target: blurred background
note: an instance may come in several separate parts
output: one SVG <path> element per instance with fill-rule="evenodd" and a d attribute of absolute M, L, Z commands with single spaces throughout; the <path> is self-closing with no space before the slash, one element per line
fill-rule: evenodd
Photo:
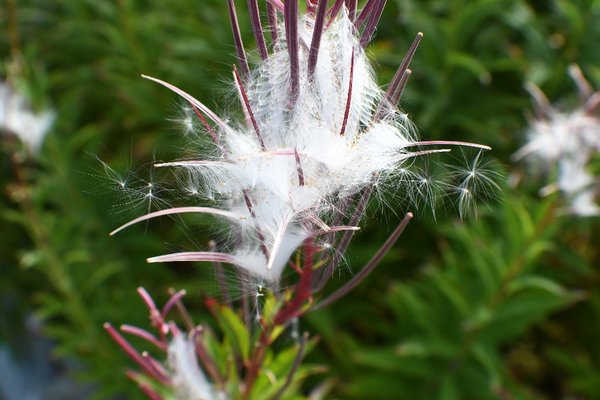
<path fill-rule="evenodd" d="M 497 199 L 478 207 L 477 216 L 461 222 L 454 211 L 420 212 L 379 268 L 351 294 L 329 308 L 304 316 L 300 326 L 321 339 L 306 361 L 328 367 L 308 384 L 329 383 L 328 399 L 600 399 L 600 219 L 565 213 L 565 198 L 558 193 L 543 197 L 538 193 L 553 177 L 535 173 L 511 157 L 524 144 L 534 108 L 524 85 L 535 82 L 559 109 L 573 110 L 580 105 L 576 83 L 567 75 L 568 66 L 576 63 L 593 88 L 600 89 L 600 0 L 389 0 L 373 44 L 369 48 L 381 85 L 388 83 L 417 31 L 426 34 L 412 64 L 413 74 L 401 102 L 425 139 L 466 140 L 489 145 L 502 190 Z M 147 327 L 146 309 L 134 289 L 143 285 L 161 304 L 171 287 L 187 289 L 186 304 L 198 321 L 206 317 L 202 296 L 216 293 L 216 282 L 208 265 L 146 265 L 145 258 L 171 249 L 204 246 L 211 239 L 205 225 L 185 229 L 165 219 L 111 238 L 107 233 L 141 211 L 157 208 L 169 193 L 147 193 L 148 184 L 158 180 L 148 163 L 177 158 L 191 141 L 182 134 L 182 103 L 170 92 L 140 77 L 141 73 L 159 77 L 189 92 L 217 111 L 230 110 L 231 66 L 236 59 L 225 0 L 118 0 L 114 1 L 0 0 L 0 171 L 0 400 L 37 399 L 142 398 L 136 387 L 122 375 L 132 364 L 102 329 L 104 321 Z M 328 285 L 328 291 L 345 281 L 369 259 L 406 211 L 391 197 L 385 206 L 373 202 L 369 216 L 347 255 L 347 268 Z M 246 48 L 254 46 L 244 1 L 237 2 Z M 600 168 L 597 157 L 588 166 L 597 177 Z"/>

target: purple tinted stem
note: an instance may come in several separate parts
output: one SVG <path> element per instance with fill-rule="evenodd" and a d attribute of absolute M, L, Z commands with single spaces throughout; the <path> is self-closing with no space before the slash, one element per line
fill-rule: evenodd
<path fill-rule="evenodd" d="M 345 3 L 348 10 L 349 19 L 352 21 L 354 21 L 356 16 L 357 2 L 357 0 L 345 0 Z"/>
<path fill-rule="evenodd" d="M 117 344 L 147 373 L 151 376 L 159 381 L 164 384 L 168 384 L 169 382 L 168 378 L 159 373 L 149 362 L 132 347 L 126 339 L 125 340 L 110 323 L 105 323 L 103 326 Z"/>
<path fill-rule="evenodd" d="M 242 300 L 241 298 L 242 306 L 242 312 L 244 323 L 248 332 L 252 332 L 252 320 L 251 316 L 249 300 L 250 294 L 248 288 L 242 283 L 244 278 L 245 278 L 242 272 L 238 270 L 239 279 L 241 287 L 242 295 Z"/>
<path fill-rule="evenodd" d="M 231 306 L 231 300 L 227 283 L 222 263 L 218 262 L 214 262 L 214 268 L 221 295 L 222 300 L 226 305 Z M 213 240 L 209 242 L 210 251 L 216 251 L 216 244 Z"/>
<path fill-rule="evenodd" d="M 224 269 L 222 263 L 216 262 L 214 265 L 216 275 L 219 286 L 219 289 L 221 293 L 222 300 L 225 305 L 231 306 L 232 303 L 227 284 Z"/>
<path fill-rule="evenodd" d="M 147 263 L 172 262 L 194 262 L 198 261 L 207 262 L 221 262 L 236 265 L 236 260 L 234 256 L 225 253 L 211 252 L 180 252 L 174 253 L 147 258 Z"/>
<path fill-rule="evenodd" d="M 313 307 L 312 309 L 315 310 L 322 308 L 336 301 L 348 293 L 367 277 L 379 264 L 383 258 L 393 246 L 404 230 L 413 216 L 412 213 L 407 213 L 403 220 L 401 222 L 386 241 L 368 263 L 351 279 L 345 284 L 328 297 Z"/>
<path fill-rule="evenodd" d="M 285 11 L 284 10 L 284 4 L 283 0 L 267 0 L 267 3 L 270 4 L 276 9 L 281 12 Z"/>
<path fill-rule="evenodd" d="M 269 0 L 267 0 L 267 12 L 269 28 L 271 34 L 272 42 L 276 43 L 278 38 L 277 23 L 277 14 L 276 9 L 271 3 Z"/>
<path fill-rule="evenodd" d="M 360 43 L 362 47 L 366 47 L 366 45 L 370 42 L 373 35 L 381 17 L 384 8 L 387 0 L 379 0 L 375 6 L 372 11 L 368 22 L 361 36 Z"/>
<path fill-rule="evenodd" d="M 237 15 L 235 8 L 234 0 L 228 0 L 229 11 L 234 41 L 240 69 L 244 78 L 248 76 L 249 72 L 249 68 L 246 55 L 244 48 L 239 26 Z"/>
<path fill-rule="evenodd" d="M 368 0 L 368 1 L 361 11 L 357 18 L 356 19 L 354 24 L 356 29 L 358 30 L 363 23 L 367 20 L 370 15 L 375 4 L 378 0 Z"/>
<path fill-rule="evenodd" d="M 394 85 L 393 91 L 391 91 L 388 98 L 387 91 L 385 96 L 382 100 L 378 107 L 373 119 L 374 122 L 378 122 L 381 118 L 383 116 L 385 107 L 389 107 L 394 110 L 400 98 L 408 81 L 408 79 L 412 73 L 411 69 L 407 69 L 402 76 L 398 83 Z M 392 89 L 390 84 L 388 91 Z"/>
<path fill-rule="evenodd" d="M 252 29 L 257 45 L 260 56 L 262 60 L 266 60 L 268 57 L 267 49 L 259 12 L 258 4 L 257 0 L 248 0 L 248 6 L 251 19 Z"/>
<path fill-rule="evenodd" d="M 176 300 L 175 305 L 179 313 L 182 318 L 185 325 L 188 331 L 192 331 L 195 327 L 195 325 L 188 311 L 183 303 L 180 298 Z M 174 295 L 176 291 L 172 288 L 169 289 L 169 294 Z"/>
<path fill-rule="evenodd" d="M 491 147 L 488 146 L 470 142 L 458 141 L 434 140 L 429 141 L 420 141 L 411 143 L 404 146 L 404 147 L 425 146 L 440 145 L 449 146 L 453 146 L 472 147 L 481 149 L 486 150 L 491 150 Z"/>
<path fill-rule="evenodd" d="M 340 225 L 343 218 L 351 203 L 350 199 L 348 197 L 344 198 L 343 198 L 338 206 L 338 209 L 336 210 L 335 215 L 332 222 L 332 225 Z M 328 236 L 328 242 L 333 242 L 335 238 L 335 234 L 331 234 L 333 235 Z"/>
<path fill-rule="evenodd" d="M 150 365 L 160 374 L 166 378 L 164 379 L 169 379 L 169 373 L 163 365 L 155 359 L 146 351 L 145 351 L 141 353 L 142 356 L 148 363 Z"/>
<path fill-rule="evenodd" d="M 326 26 L 327 27 L 329 27 L 333 22 L 339 13 L 344 3 L 344 0 L 336 0 L 336 1 L 330 9 L 329 12 L 329 20 Z"/>
<path fill-rule="evenodd" d="M 327 11 L 327 0 L 319 0 L 313 32 L 310 48 L 308 62 L 308 76 L 311 77 L 313 76 L 317 63 L 320 44 L 323 31 L 326 9 Z"/>
<path fill-rule="evenodd" d="M 359 201 L 350 220 L 348 224 L 350 226 L 356 226 L 364 214 L 366 208 L 370 199 L 373 188 L 371 184 L 369 187 L 365 188 L 360 196 Z M 344 254 L 349 244 L 354 233 L 354 231 L 347 231 L 342 238 L 342 239 L 337 247 L 340 253 L 338 254 Z M 334 268 L 336 267 L 340 260 L 339 256 L 334 264 Z"/>
<path fill-rule="evenodd" d="M 144 384 L 139 384 L 139 387 L 142 392 L 152 400 L 162 400 L 162 397 L 160 396 L 149 387 L 148 385 Z"/>
<path fill-rule="evenodd" d="M 348 197 L 340 199 L 336 209 L 333 216 L 332 225 L 339 225 L 345 216 L 346 212 L 350 205 L 351 201 Z M 312 278 L 312 289 L 313 293 L 318 291 L 328 282 L 328 278 L 333 272 L 330 268 L 330 263 L 323 274 L 314 274 Z M 325 242 L 328 244 L 333 244 L 335 240 L 336 231 L 329 233 L 326 237 Z M 327 255 L 323 256 L 322 254 L 321 260 L 326 260 Z"/>
<path fill-rule="evenodd" d="M 160 315 L 160 313 L 152 298 L 146 290 L 142 287 L 138 287 L 137 290 L 138 293 L 146 305 L 151 315 L 156 314 Z"/>
<path fill-rule="evenodd" d="M 242 190 L 243 195 L 245 203 L 249 212 L 255 223 L 255 227 L 256 233 L 260 243 L 260 247 L 263 254 L 268 261 L 269 259 L 270 253 L 265 243 L 265 238 L 256 220 L 256 215 L 251 198 L 249 196 L 247 190 Z"/>
<path fill-rule="evenodd" d="M 305 185 L 303 169 L 302 170 L 301 160 L 298 152 L 296 148 L 294 148 L 294 152 L 298 177 L 299 182 L 299 186 L 303 186 Z"/>
<path fill-rule="evenodd" d="M 352 238 L 355 231 L 350 230 L 343 234 L 332 260 L 328 264 L 320 282 L 315 289 L 314 292 L 320 291 L 331 278 L 342 258 L 342 254 L 344 254 Z M 360 195 L 358 203 L 350 220 L 348 225 L 352 226 L 356 226 L 363 215 L 371 195 L 373 189 L 372 185 L 367 186 Z"/>
<path fill-rule="evenodd" d="M 126 376 L 130 379 L 137 383 L 139 388 L 149 399 L 154 400 L 162 400 L 162 397 L 157 394 L 148 384 L 144 383 L 145 379 L 143 375 L 138 373 L 130 370 L 126 372 Z"/>
<path fill-rule="evenodd" d="M 141 216 L 125 224 L 114 230 L 110 234 L 111 236 L 130 226 L 140 222 L 162 216 L 177 214 L 190 213 L 203 213 L 215 215 L 218 215 L 232 219 L 236 219 L 236 216 L 226 211 L 217 209 L 213 209 L 205 207 L 175 207 L 177 208 L 172 208 L 149 213 Z"/>
<path fill-rule="evenodd" d="M 249 116 L 257 137 L 261 146 L 261 148 L 264 152 L 266 149 L 265 144 L 260 132 L 258 125 L 253 113 L 248 97 L 243 85 L 240 75 L 239 75 L 236 67 L 234 66 L 233 71 L 234 69 L 234 75 L 239 89 L 243 104 L 248 113 L 248 117 Z"/>
<path fill-rule="evenodd" d="M 411 45 L 409 49 L 405 55 L 392 80 L 389 85 L 385 94 L 385 98 L 388 99 L 391 97 L 396 90 L 400 82 L 408 68 L 415 54 L 418 47 L 423 36 L 423 33 L 419 32 L 416 36 Z"/>
<path fill-rule="evenodd" d="M 231 128 L 220 118 L 211 110 L 207 107 L 201 102 L 189 94 L 169 83 L 159 79 L 144 75 L 141 75 L 143 78 L 148 79 L 161 85 L 167 88 L 176 93 L 183 98 L 196 107 L 211 119 L 215 123 L 225 131 L 231 131 Z"/>
<path fill-rule="evenodd" d="M 200 327 L 193 330 L 192 334 L 194 339 L 196 353 L 202 364 L 203 368 L 213 379 L 221 385 L 225 385 L 225 380 L 220 374 L 218 365 L 215 361 L 209 354 L 202 340 L 202 335 L 204 334 L 204 330 Z"/>
<path fill-rule="evenodd" d="M 168 313 L 169 313 L 173 306 L 175 306 L 177 302 L 179 302 L 182 297 L 186 295 L 186 291 L 182 289 L 175 293 L 171 295 L 170 299 L 167 302 L 163 307 L 161 314 L 162 314 L 162 317 L 166 319 Z"/>
<path fill-rule="evenodd" d="M 342 126 L 340 132 L 340 136 L 343 136 L 345 133 L 351 105 L 352 92 L 354 72 L 354 66 L 355 54 L 353 48 L 351 59 L 350 72 L 348 88 L 346 104 L 345 109 Z"/>
<path fill-rule="evenodd" d="M 126 325 L 121 325 L 120 330 L 125 333 L 133 335 L 141 338 L 153 344 L 162 350 L 166 350 L 166 344 L 159 340 L 152 334 L 140 328 L 134 326 Z"/>
<path fill-rule="evenodd" d="M 290 91 L 291 103 L 293 104 L 298 96 L 299 86 L 299 70 L 298 47 L 298 3 L 296 0 L 286 1 L 284 11 L 288 50 L 290 63 Z"/>
<path fill-rule="evenodd" d="M 308 339 L 308 333 L 304 333 L 300 342 L 298 352 L 294 360 L 294 362 L 287 376 L 286 380 L 284 384 L 277 392 L 272 398 L 272 400 L 279 400 L 285 392 L 286 390 L 292 382 L 294 376 L 297 371 L 304 356 L 304 352 L 306 343 Z"/>
<path fill-rule="evenodd" d="M 584 77 L 583 73 L 577 64 L 571 64 L 568 68 L 569 75 L 577 85 L 580 96 L 582 102 L 585 102 L 588 98 L 592 96 L 593 90 L 591 86 Z"/>
<path fill-rule="evenodd" d="M 596 114 L 600 109 L 600 91 L 593 93 L 587 100 L 584 105 L 584 109 L 586 113 L 588 116 L 592 116 Z"/>
<path fill-rule="evenodd" d="M 392 94 L 390 98 L 390 103 L 395 106 L 397 105 L 407 84 L 408 80 L 412 74 L 412 70 L 411 69 L 407 69 L 403 75 L 398 85 Z"/>
<path fill-rule="evenodd" d="M 218 137 L 213 130 L 199 110 L 194 104 L 190 103 L 196 115 L 201 121 L 207 131 L 211 137 L 213 141 L 217 146 L 222 147 Z"/>
<path fill-rule="evenodd" d="M 545 119 L 552 112 L 553 108 L 548 99 L 542 91 L 538 86 L 532 83 L 526 83 L 525 88 L 531 96 L 533 100 L 535 114 L 538 119 Z"/>

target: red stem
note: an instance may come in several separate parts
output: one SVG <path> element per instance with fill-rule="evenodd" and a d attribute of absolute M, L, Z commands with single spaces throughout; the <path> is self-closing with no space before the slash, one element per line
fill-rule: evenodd
<path fill-rule="evenodd" d="M 235 8 L 234 0 L 229 0 L 228 3 L 231 23 L 234 39 L 235 46 L 240 68 L 242 72 L 242 75 L 245 79 L 249 74 L 249 68 L 241 36 L 237 15 Z"/>

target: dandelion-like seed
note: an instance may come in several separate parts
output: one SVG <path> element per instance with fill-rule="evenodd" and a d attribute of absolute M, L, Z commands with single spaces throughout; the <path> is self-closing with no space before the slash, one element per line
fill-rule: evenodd
<path fill-rule="evenodd" d="M 7 83 L 0 81 L 0 133 L 12 134 L 18 137 L 24 145 L 26 145 L 30 155 L 35 156 L 39 153 L 44 140 L 52 125 L 56 116 L 54 112 L 49 110 L 37 113 L 32 110 L 29 103 L 23 94 Z"/>
<path fill-rule="evenodd" d="M 370 40 L 385 4 L 383 0 L 368 0 L 362 10 L 356 10 L 356 2 L 337 0 L 330 7 L 327 1 L 307 1 L 305 15 L 299 15 L 298 1 L 269 0 L 267 10 L 268 30 L 272 38 L 271 45 L 267 45 L 256 0 L 248 0 L 260 61 L 251 69 L 242 43 L 233 0 L 228 0 L 238 60 L 233 69 L 233 81 L 238 94 L 244 118 L 238 124 L 224 120 L 198 100 L 182 90 L 157 78 L 145 77 L 174 91 L 187 101 L 211 138 L 216 152 L 214 156 L 155 164 L 156 168 L 176 168 L 189 176 L 189 183 L 182 190 L 201 187 L 194 195 L 217 201 L 217 207 L 177 207 L 148 213 L 118 228 L 114 233 L 135 223 L 160 216 L 187 213 L 203 213 L 228 220 L 241 237 L 226 251 L 181 252 L 149 258 L 148 262 L 202 261 L 227 263 L 274 284 L 278 281 L 291 256 L 302 243 L 342 231 L 355 231 L 374 184 L 404 175 L 408 160 L 433 153 L 450 151 L 438 145 L 470 146 L 485 149 L 489 147 L 463 142 L 419 141 L 409 120 L 396 106 L 411 72 L 408 67 L 423 34 L 418 34 L 386 91 L 380 89 L 364 49 Z M 424 176 L 417 181 L 415 191 L 433 204 L 430 194 L 433 182 Z M 357 197 L 361 199 L 345 225 L 341 223 L 347 210 Z"/>
<path fill-rule="evenodd" d="M 536 114 L 527 132 L 528 142 L 514 155 L 514 159 L 528 158 L 531 166 L 543 170 L 546 174 L 556 173 L 555 181 L 542 189 L 542 194 L 549 194 L 558 190 L 564 194 L 568 203 L 567 212 L 583 216 L 591 216 L 600 215 L 600 208 L 595 201 L 600 185 L 600 179 L 591 173 L 591 163 L 600 153 L 600 91 L 594 91 L 577 65 L 572 65 L 569 69 L 569 74 L 577 85 L 582 106 L 570 112 L 561 112 L 552 106 L 542 91 L 532 83 L 526 87 L 533 97 Z"/>
<path fill-rule="evenodd" d="M 479 152 L 475 157 L 470 160 L 463 154 L 464 163 L 468 168 L 452 168 L 450 172 L 452 185 L 457 196 L 458 211 L 460 216 L 463 217 L 471 213 L 477 214 L 477 201 L 493 199 L 500 189 L 496 181 L 502 177 L 492 168 L 491 163 L 483 160 L 482 152 Z"/>

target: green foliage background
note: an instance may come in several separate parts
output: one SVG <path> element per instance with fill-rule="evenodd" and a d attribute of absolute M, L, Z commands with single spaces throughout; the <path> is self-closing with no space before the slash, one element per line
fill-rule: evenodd
<path fill-rule="evenodd" d="M 577 63 L 595 88 L 600 88 L 600 1 L 596 0 L 418 0 L 389 0 L 371 52 L 382 84 L 388 82 L 417 31 L 426 33 L 412 65 L 414 73 L 401 103 L 425 136 L 491 144 L 497 164 L 520 185 L 504 186 L 501 200 L 479 210 L 479 218 L 460 223 L 451 213 L 416 218 L 375 273 L 345 299 L 328 308 L 311 314 L 300 323 L 320 339 L 309 358 L 330 368 L 314 380 L 331 382 L 330 399 L 600 399 L 600 224 L 597 219 L 560 216 L 560 197 L 541 199 L 536 192 L 544 183 L 524 173 L 509 157 L 522 144 L 531 106 L 523 84 L 533 80 L 553 99 L 571 100 L 576 90 L 566 74 L 568 64 Z M 86 1 L 4 0 L 0 12 L 0 59 L 4 64 L 2 73 L 27 93 L 36 108 L 52 107 L 58 117 L 38 157 L 24 161 L 18 143 L 3 138 L 0 157 L 2 192 L 0 199 L 0 340 L 15 346 L 22 331 L 21 318 L 32 311 L 44 320 L 45 333 L 56 341 L 56 356 L 78 359 L 77 376 L 93 384 L 97 398 L 118 394 L 137 399 L 137 389 L 121 375 L 130 363 L 102 329 L 103 321 L 146 326 L 146 312 L 134 289 L 142 285 L 161 302 L 171 287 L 188 289 L 186 303 L 200 321 L 205 315 L 201 294 L 215 292 L 215 280 L 206 266 L 146 265 L 144 259 L 169 247 L 205 243 L 210 239 L 201 227 L 190 234 L 165 221 L 109 239 L 107 233 L 138 211 L 133 203 L 119 207 L 99 158 L 118 171 L 137 170 L 145 180 L 150 160 L 173 158 L 186 143 L 174 123 L 180 103 L 163 89 L 140 78 L 140 73 L 156 76 L 185 89 L 217 110 L 228 109 L 230 71 L 234 53 L 225 1 L 151 0 Z M 347 262 L 353 270 L 361 266 L 385 239 L 395 223 L 394 213 L 373 217 L 351 247 Z M 244 2 L 237 2 L 246 46 L 252 43 Z M 333 281 L 328 290 L 349 278 L 348 272 Z"/>

